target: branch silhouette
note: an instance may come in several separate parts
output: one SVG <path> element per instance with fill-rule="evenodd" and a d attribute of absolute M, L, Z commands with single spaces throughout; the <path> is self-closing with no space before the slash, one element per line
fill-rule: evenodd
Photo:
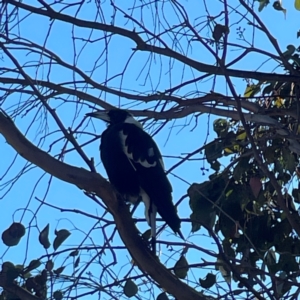
<path fill-rule="evenodd" d="M 9 117 L 0 111 L 0 132 L 6 140 L 23 158 L 39 167 L 53 176 L 61 180 L 72 184 L 83 190 L 94 193 L 101 198 L 113 216 L 120 236 L 135 262 L 143 272 L 148 274 L 163 288 L 173 295 L 178 299 L 203 300 L 206 298 L 182 282 L 161 264 L 156 257 L 154 257 L 140 236 L 138 231 L 135 226 L 125 202 L 118 199 L 111 185 L 99 174 L 58 161 L 47 153 L 38 148 L 25 138 Z"/>

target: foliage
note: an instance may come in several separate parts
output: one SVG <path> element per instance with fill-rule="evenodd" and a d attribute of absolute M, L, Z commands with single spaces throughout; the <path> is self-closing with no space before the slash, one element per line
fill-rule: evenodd
<path fill-rule="evenodd" d="M 0 47 L 2 65 L 0 69 L 0 132 L 8 144 L 1 140 L 2 159 L 0 183 L 2 239 L 1 246 L 0 299 L 148 299 L 295 299 L 299 298 L 300 222 L 298 208 L 300 201 L 299 132 L 300 65 L 299 28 L 291 27 L 293 15 L 299 18 L 300 2 L 257 0 L 211 1 L 103 1 L 69 1 L 39 2 L 7 0 L 0 4 Z M 182 219 L 183 240 L 173 234 L 158 220 L 159 229 L 157 258 L 153 256 L 149 248 L 150 232 L 140 207 L 134 213 L 100 174 L 105 175 L 99 160 L 98 143 L 103 128 L 84 115 L 94 109 L 108 109 L 112 107 L 122 107 L 130 110 L 159 144 L 173 188 L 174 202 Z M 274 19 L 286 32 L 284 46 L 279 47 L 280 36 L 273 36 Z"/>

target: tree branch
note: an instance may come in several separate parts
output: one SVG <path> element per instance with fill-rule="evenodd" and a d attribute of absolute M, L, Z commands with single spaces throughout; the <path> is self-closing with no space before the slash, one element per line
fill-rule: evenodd
<path fill-rule="evenodd" d="M 0 133 L 4 136 L 6 140 L 23 158 L 41 168 L 46 172 L 59 179 L 77 186 L 79 188 L 94 193 L 101 198 L 113 216 L 120 236 L 134 260 L 142 271 L 148 274 L 162 287 L 178 299 L 201 300 L 207 299 L 203 295 L 199 294 L 168 271 L 152 254 L 140 236 L 138 231 L 135 226 L 125 202 L 118 200 L 112 186 L 102 176 L 97 173 L 90 172 L 82 168 L 75 167 L 59 161 L 55 159 L 45 152 L 41 150 L 28 141 L 18 129 L 7 115 L 0 111 Z"/>
<path fill-rule="evenodd" d="M 192 59 L 167 47 L 164 48 L 148 44 L 134 31 L 128 30 L 117 26 L 96 22 L 89 21 L 76 18 L 61 12 L 57 12 L 48 6 L 46 9 L 39 8 L 25 4 L 22 2 L 11 0 L 6 0 L 6 2 L 16 7 L 21 8 L 30 12 L 49 17 L 49 18 L 58 20 L 78 26 L 78 27 L 89 28 L 108 32 L 128 38 L 136 44 L 136 50 L 145 51 L 162 55 L 179 61 L 201 72 L 218 75 L 224 75 L 222 68 L 215 66 L 202 63 Z M 250 78 L 265 81 L 272 81 L 295 82 L 300 80 L 300 75 L 290 75 L 272 73 L 268 73 L 231 69 L 226 69 L 226 74 L 231 77 L 244 78 Z"/>

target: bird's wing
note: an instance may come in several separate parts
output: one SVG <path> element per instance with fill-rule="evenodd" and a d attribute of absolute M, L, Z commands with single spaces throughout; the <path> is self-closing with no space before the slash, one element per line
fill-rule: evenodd
<path fill-rule="evenodd" d="M 179 219 L 175 208 L 172 201 L 172 187 L 165 173 L 161 154 L 156 144 L 150 135 L 137 126 L 130 124 L 125 124 L 120 133 L 124 152 L 135 168 L 142 188 L 156 206 L 158 212 L 167 224 L 171 227 L 174 232 L 179 232 L 180 224 L 180 219 Z"/>

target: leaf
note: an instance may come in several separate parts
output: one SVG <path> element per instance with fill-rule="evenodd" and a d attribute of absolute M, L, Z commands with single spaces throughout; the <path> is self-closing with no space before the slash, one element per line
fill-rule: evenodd
<path fill-rule="evenodd" d="M 11 226 L 2 233 L 2 240 L 5 245 L 10 247 L 11 246 L 15 246 L 19 243 L 21 239 L 25 234 L 25 227 L 21 223 L 15 222 L 11 224 Z"/>
<path fill-rule="evenodd" d="M 26 272 L 29 272 L 33 270 L 38 268 L 41 264 L 42 263 L 38 260 L 35 259 L 31 261 L 26 269 Z"/>
<path fill-rule="evenodd" d="M 229 284 L 230 284 L 231 280 L 231 273 L 227 266 L 225 264 L 223 260 L 219 257 L 217 259 L 216 269 L 220 271 L 225 281 Z"/>
<path fill-rule="evenodd" d="M 211 165 L 212 166 L 217 160 L 217 159 L 222 157 L 223 146 L 222 141 L 221 141 L 216 140 L 212 142 L 206 145 L 205 145 L 204 149 L 205 151 L 205 155 L 207 160 Z"/>
<path fill-rule="evenodd" d="M 138 291 L 138 288 L 136 284 L 131 280 L 127 280 L 124 287 L 124 294 L 128 297 L 130 298 L 136 295 Z"/>
<path fill-rule="evenodd" d="M 259 2 L 259 6 L 258 10 L 260 13 L 263 9 L 263 8 L 267 6 L 270 2 L 269 0 L 260 0 Z"/>
<path fill-rule="evenodd" d="M 262 185 L 261 181 L 259 177 L 251 177 L 249 183 L 250 186 L 253 194 L 256 199 L 258 197 L 260 190 L 261 192 Z"/>
<path fill-rule="evenodd" d="M 216 219 L 216 214 L 215 210 L 211 207 L 206 206 L 202 209 L 198 210 L 194 212 L 190 215 L 190 218 L 192 222 L 192 228 L 191 230 L 193 233 L 197 231 L 201 228 L 201 224 L 202 225 L 207 228 L 212 229 L 215 223 Z"/>
<path fill-rule="evenodd" d="M 279 108 L 283 106 L 284 106 L 285 101 L 286 100 L 280 97 L 276 97 L 275 103 L 274 103 L 277 108 Z"/>
<path fill-rule="evenodd" d="M 280 1 L 275 1 L 273 4 L 273 8 L 276 10 L 281 11 L 285 14 L 284 15 L 286 19 L 286 14 L 287 10 L 284 8 L 282 6 Z"/>
<path fill-rule="evenodd" d="M 300 11 L 300 0 L 295 0 L 295 1 L 294 5 L 296 10 Z"/>
<path fill-rule="evenodd" d="M 169 300 L 169 299 L 166 294 L 167 293 L 163 292 L 157 296 L 156 300 Z"/>
<path fill-rule="evenodd" d="M 266 263 L 267 266 L 269 267 L 275 264 L 276 262 L 276 258 L 275 251 L 271 249 L 266 253 L 266 254 L 264 259 Z"/>
<path fill-rule="evenodd" d="M 14 280 L 20 275 L 21 271 L 20 269 L 13 267 L 15 268 L 9 268 L 6 272 L 6 274 L 5 278 L 7 282 L 6 283 L 8 284 L 13 283 Z"/>
<path fill-rule="evenodd" d="M 290 58 L 295 51 L 296 51 L 296 47 L 293 45 L 289 45 L 286 47 L 287 49 L 284 53 L 283 51 L 283 55 L 287 58 Z"/>
<path fill-rule="evenodd" d="M 64 229 L 62 229 L 58 231 L 55 231 L 56 237 L 54 241 L 53 246 L 54 250 L 57 250 L 61 245 L 71 234 L 68 230 Z"/>
<path fill-rule="evenodd" d="M 53 298 L 56 300 L 62 300 L 63 299 L 63 295 L 62 291 L 58 290 L 53 293 Z"/>
<path fill-rule="evenodd" d="M 286 171 L 287 169 L 291 175 L 293 175 L 296 167 L 296 162 L 295 157 L 291 152 L 291 151 L 285 148 L 282 149 L 282 154 L 285 167 Z"/>
<path fill-rule="evenodd" d="M 247 171 L 249 168 L 249 157 L 244 157 L 240 159 L 240 160 L 234 169 L 233 174 L 233 178 L 237 181 L 239 181 L 242 177 Z"/>
<path fill-rule="evenodd" d="M 229 122 L 228 124 L 227 120 L 219 118 L 220 119 L 216 119 L 213 123 L 213 130 L 217 133 L 218 137 L 225 137 L 228 131 L 229 126 Z"/>
<path fill-rule="evenodd" d="M 181 279 L 187 278 L 186 277 L 189 269 L 188 264 L 188 263 L 185 257 L 183 256 L 181 256 L 179 260 L 176 263 L 174 267 L 174 272 L 177 277 Z"/>
<path fill-rule="evenodd" d="M 214 28 L 213 35 L 213 37 L 216 42 L 220 42 L 219 41 L 223 35 L 227 34 L 229 33 L 229 29 L 228 26 L 219 24 L 216 24 Z"/>
<path fill-rule="evenodd" d="M 8 269 L 14 269 L 15 267 L 15 266 L 12 262 L 8 261 L 7 261 L 3 263 L 1 267 L 2 267 L 1 273 L 2 272 L 4 273 L 7 272 Z"/>
<path fill-rule="evenodd" d="M 48 249 L 50 246 L 51 245 L 49 239 L 49 222 L 44 229 L 40 232 L 39 237 L 39 241 L 42 246 L 46 249 Z"/>
<path fill-rule="evenodd" d="M 77 250 L 72 251 L 69 255 L 69 256 L 74 257 L 78 255 L 79 253 L 79 251 Z"/>
<path fill-rule="evenodd" d="M 240 133 L 239 133 L 236 138 L 236 140 L 240 141 L 244 141 L 247 137 L 247 133 L 244 131 Z"/>
<path fill-rule="evenodd" d="M 52 271 L 52 270 L 54 266 L 54 262 L 52 260 L 48 260 L 46 264 L 46 270 L 48 271 Z"/>
<path fill-rule="evenodd" d="M 58 275 L 62 273 L 65 267 L 63 266 L 61 267 L 60 267 L 53 271 L 56 275 Z"/>
<path fill-rule="evenodd" d="M 201 184 L 192 184 L 188 190 L 188 194 L 190 199 L 189 203 L 192 210 L 192 214 L 190 216 L 192 223 L 192 233 L 197 231 L 201 228 L 201 224 L 207 228 L 212 229 L 215 223 L 216 217 L 216 213 L 213 207 L 214 201 L 218 199 L 220 190 L 219 189 L 224 183 L 220 178 L 212 182 L 205 182 Z"/>
<path fill-rule="evenodd" d="M 202 287 L 208 289 L 212 287 L 216 282 L 216 275 L 212 274 L 213 273 L 208 273 L 205 279 L 199 279 L 199 282 Z"/>
<path fill-rule="evenodd" d="M 248 98 L 251 97 L 252 97 L 260 91 L 260 84 L 247 84 L 247 85 L 246 89 L 244 93 L 244 97 Z"/>

